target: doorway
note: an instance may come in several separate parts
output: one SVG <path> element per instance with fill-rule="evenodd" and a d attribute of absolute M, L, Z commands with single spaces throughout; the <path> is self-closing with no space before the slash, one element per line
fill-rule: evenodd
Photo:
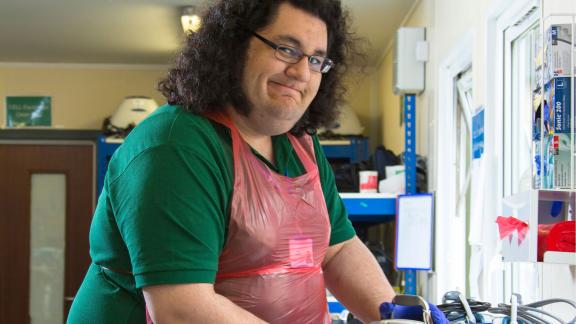
<path fill-rule="evenodd" d="M 95 150 L 93 143 L 37 144 L 22 144 L 0 144 L 0 270 L 0 323 L 63 323 L 70 307 L 74 296 L 81 283 L 90 263 L 88 237 L 94 203 L 94 172 Z"/>

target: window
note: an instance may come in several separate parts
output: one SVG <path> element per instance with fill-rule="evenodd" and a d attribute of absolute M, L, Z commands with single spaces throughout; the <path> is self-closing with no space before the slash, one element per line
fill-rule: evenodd
<path fill-rule="evenodd" d="M 507 196 L 528 190 L 532 187 L 531 147 L 532 139 L 531 120 L 532 108 L 532 89 L 536 89 L 537 81 L 535 59 L 537 55 L 537 49 L 541 41 L 537 12 L 535 10 L 505 31 L 504 76 L 505 80 L 504 89 L 504 118 L 503 133 L 504 137 L 503 154 L 504 161 L 503 182 L 503 195 Z"/>

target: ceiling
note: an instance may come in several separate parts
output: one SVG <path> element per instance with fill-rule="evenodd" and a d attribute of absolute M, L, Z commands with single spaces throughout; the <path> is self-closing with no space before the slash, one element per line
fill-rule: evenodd
<path fill-rule="evenodd" d="M 0 62 L 82 63 L 127 64 L 168 64 L 180 46 L 184 36 L 178 19 L 182 6 L 193 5 L 204 7 L 212 1 L 208 0 L 0 0 Z M 376 65 L 393 36 L 395 31 L 417 0 L 342 0 L 343 5 L 352 12 L 354 30 L 368 41 L 369 65 Z"/>

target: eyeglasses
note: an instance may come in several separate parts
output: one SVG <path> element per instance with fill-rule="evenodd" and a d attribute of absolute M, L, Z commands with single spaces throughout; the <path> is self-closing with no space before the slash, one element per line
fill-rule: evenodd
<path fill-rule="evenodd" d="M 308 60 L 310 70 L 317 72 L 323 73 L 327 73 L 335 65 L 332 60 L 326 57 L 315 55 L 308 55 L 303 53 L 300 49 L 287 45 L 277 44 L 265 38 L 257 33 L 252 31 L 251 33 L 257 38 L 275 50 L 275 57 L 285 62 L 294 64 L 299 62 L 303 57 L 307 57 L 307 62 Z"/>

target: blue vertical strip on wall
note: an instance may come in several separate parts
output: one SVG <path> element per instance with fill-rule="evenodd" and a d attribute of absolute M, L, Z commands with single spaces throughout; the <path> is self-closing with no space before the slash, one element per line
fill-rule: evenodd
<path fill-rule="evenodd" d="M 405 166 L 406 188 L 406 194 L 417 194 L 416 179 L 416 110 L 416 98 L 415 94 L 406 94 L 404 97 L 404 107 L 405 149 Z M 405 273 L 405 294 L 416 295 L 416 289 L 417 283 L 415 270 L 407 270 Z"/>
<path fill-rule="evenodd" d="M 415 148 L 416 140 L 416 109 L 415 94 L 407 94 L 404 99 L 405 109 L 405 163 L 406 185 L 406 194 L 417 194 L 416 181 L 416 146 Z"/>

